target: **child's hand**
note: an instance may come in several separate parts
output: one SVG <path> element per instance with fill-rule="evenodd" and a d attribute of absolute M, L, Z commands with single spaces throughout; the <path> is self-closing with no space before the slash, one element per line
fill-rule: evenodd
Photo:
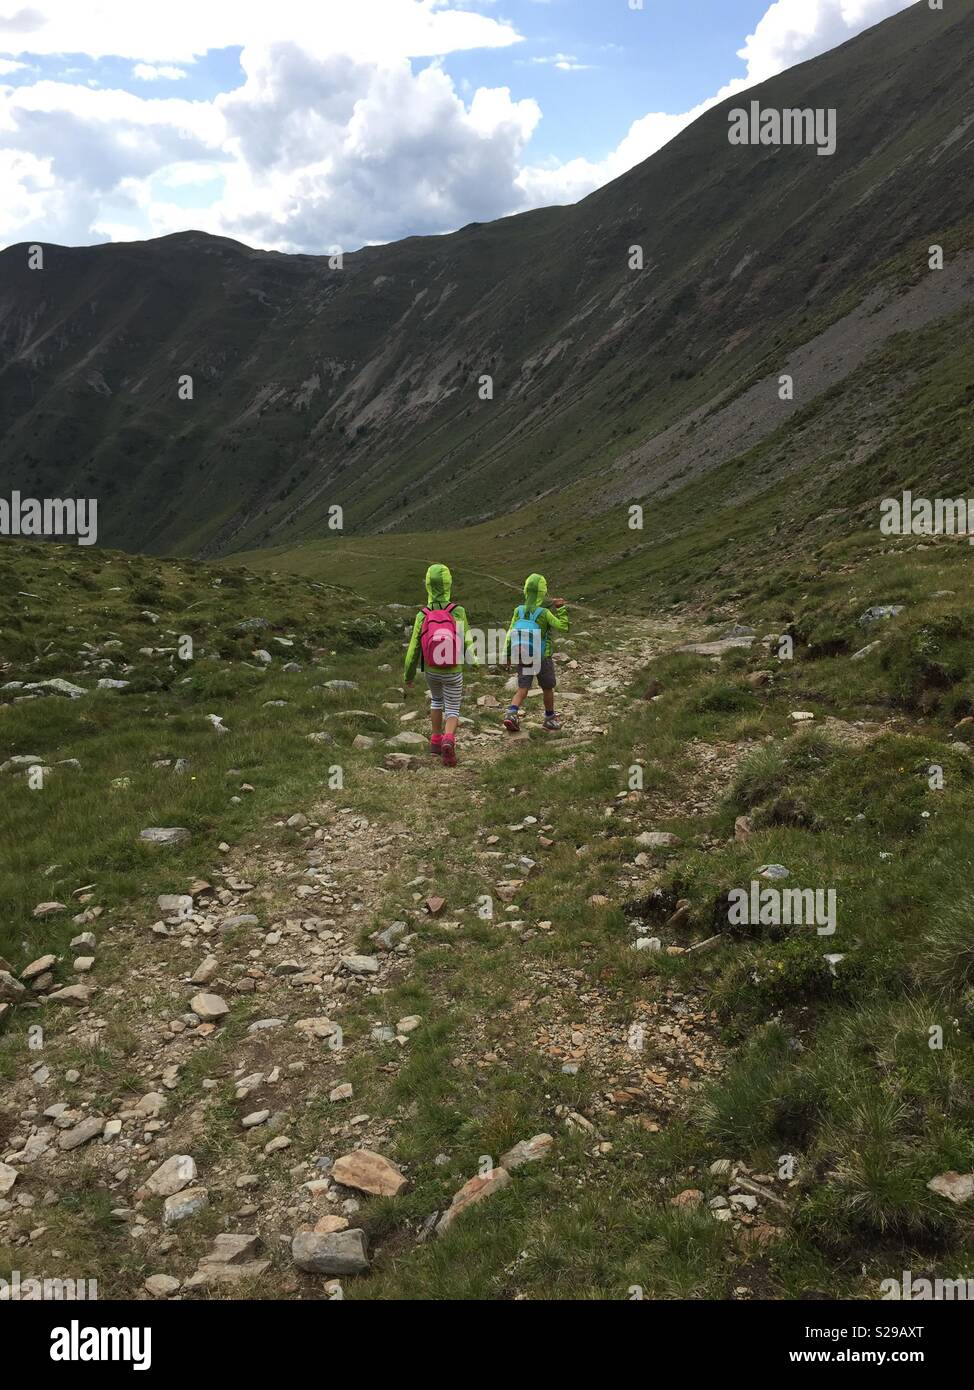
<path fill-rule="evenodd" d="M 414 681 L 410 680 L 405 682 L 405 689 L 412 689 L 414 685 Z"/>
<path fill-rule="evenodd" d="M 548 599 L 548 606 L 555 609 L 565 606 L 565 599 L 558 597 Z"/>

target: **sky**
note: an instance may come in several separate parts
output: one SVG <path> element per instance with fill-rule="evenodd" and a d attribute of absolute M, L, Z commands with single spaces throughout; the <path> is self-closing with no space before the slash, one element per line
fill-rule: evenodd
<path fill-rule="evenodd" d="M 270 0 L 0 0 L 0 245 L 33 240 L 77 245 L 141 239 L 196 228 L 271 250 L 319 253 L 435 233 L 553 203 L 574 202 L 648 157 L 710 105 L 845 41 L 915 0 Z"/>

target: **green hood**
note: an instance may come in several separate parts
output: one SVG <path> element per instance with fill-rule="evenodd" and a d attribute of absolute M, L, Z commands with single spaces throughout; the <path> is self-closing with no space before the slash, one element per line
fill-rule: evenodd
<path fill-rule="evenodd" d="M 425 578 L 426 589 L 429 606 L 436 608 L 443 608 L 449 603 L 452 589 L 452 576 L 448 566 L 441 564 L 433 564 L 428 568 Z"/>
<path fill-rule="evenodd" d="M 535 573 L 528 576 L 524 586 L 525 606 L 530 610 L 543 606 L 548 587 L 544 576 Z"/>

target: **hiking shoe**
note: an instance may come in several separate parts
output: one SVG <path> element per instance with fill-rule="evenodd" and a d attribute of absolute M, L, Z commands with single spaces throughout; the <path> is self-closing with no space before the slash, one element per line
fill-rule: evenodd
<path fill-rule="evenodd" d="M 542 727 L 546 730 L 553 731 L 559 731 L 562 727 L 561 719 L 555 714 L 545 716 Z"/>
<path fill-rule="evenodd" d="M 452 740 L 444 739 L 442 745 L 442 761 L 444 766 L 451 767 L 456 766 L 457 762 L 455 747 L 455 742 Z"/>
<path fill-rule="evenodd" d="M 430 754 L 437 757 L 441 755 L 442 751 L 442 736 L 433 736 L 430 741 L 429 748 Z"/>
<path fill-rule="evenodd" d="M 520 726 L 519 716 L 516 710 L 508 710 L 503 719 L 503 724 L 506 730 L 513 733 L 519 732 Z"/>

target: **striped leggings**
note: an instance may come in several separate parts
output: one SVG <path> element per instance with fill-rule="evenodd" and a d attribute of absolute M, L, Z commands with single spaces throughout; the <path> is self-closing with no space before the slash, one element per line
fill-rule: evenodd
<path fill-rule="evenodd" d="M 446 718 L 459 717 L 463 685 L 463 671 L 452 673 L 437 673 L 426 671 L 426 680 L 431 694 L 431 710 L 445 710 Z"/>

